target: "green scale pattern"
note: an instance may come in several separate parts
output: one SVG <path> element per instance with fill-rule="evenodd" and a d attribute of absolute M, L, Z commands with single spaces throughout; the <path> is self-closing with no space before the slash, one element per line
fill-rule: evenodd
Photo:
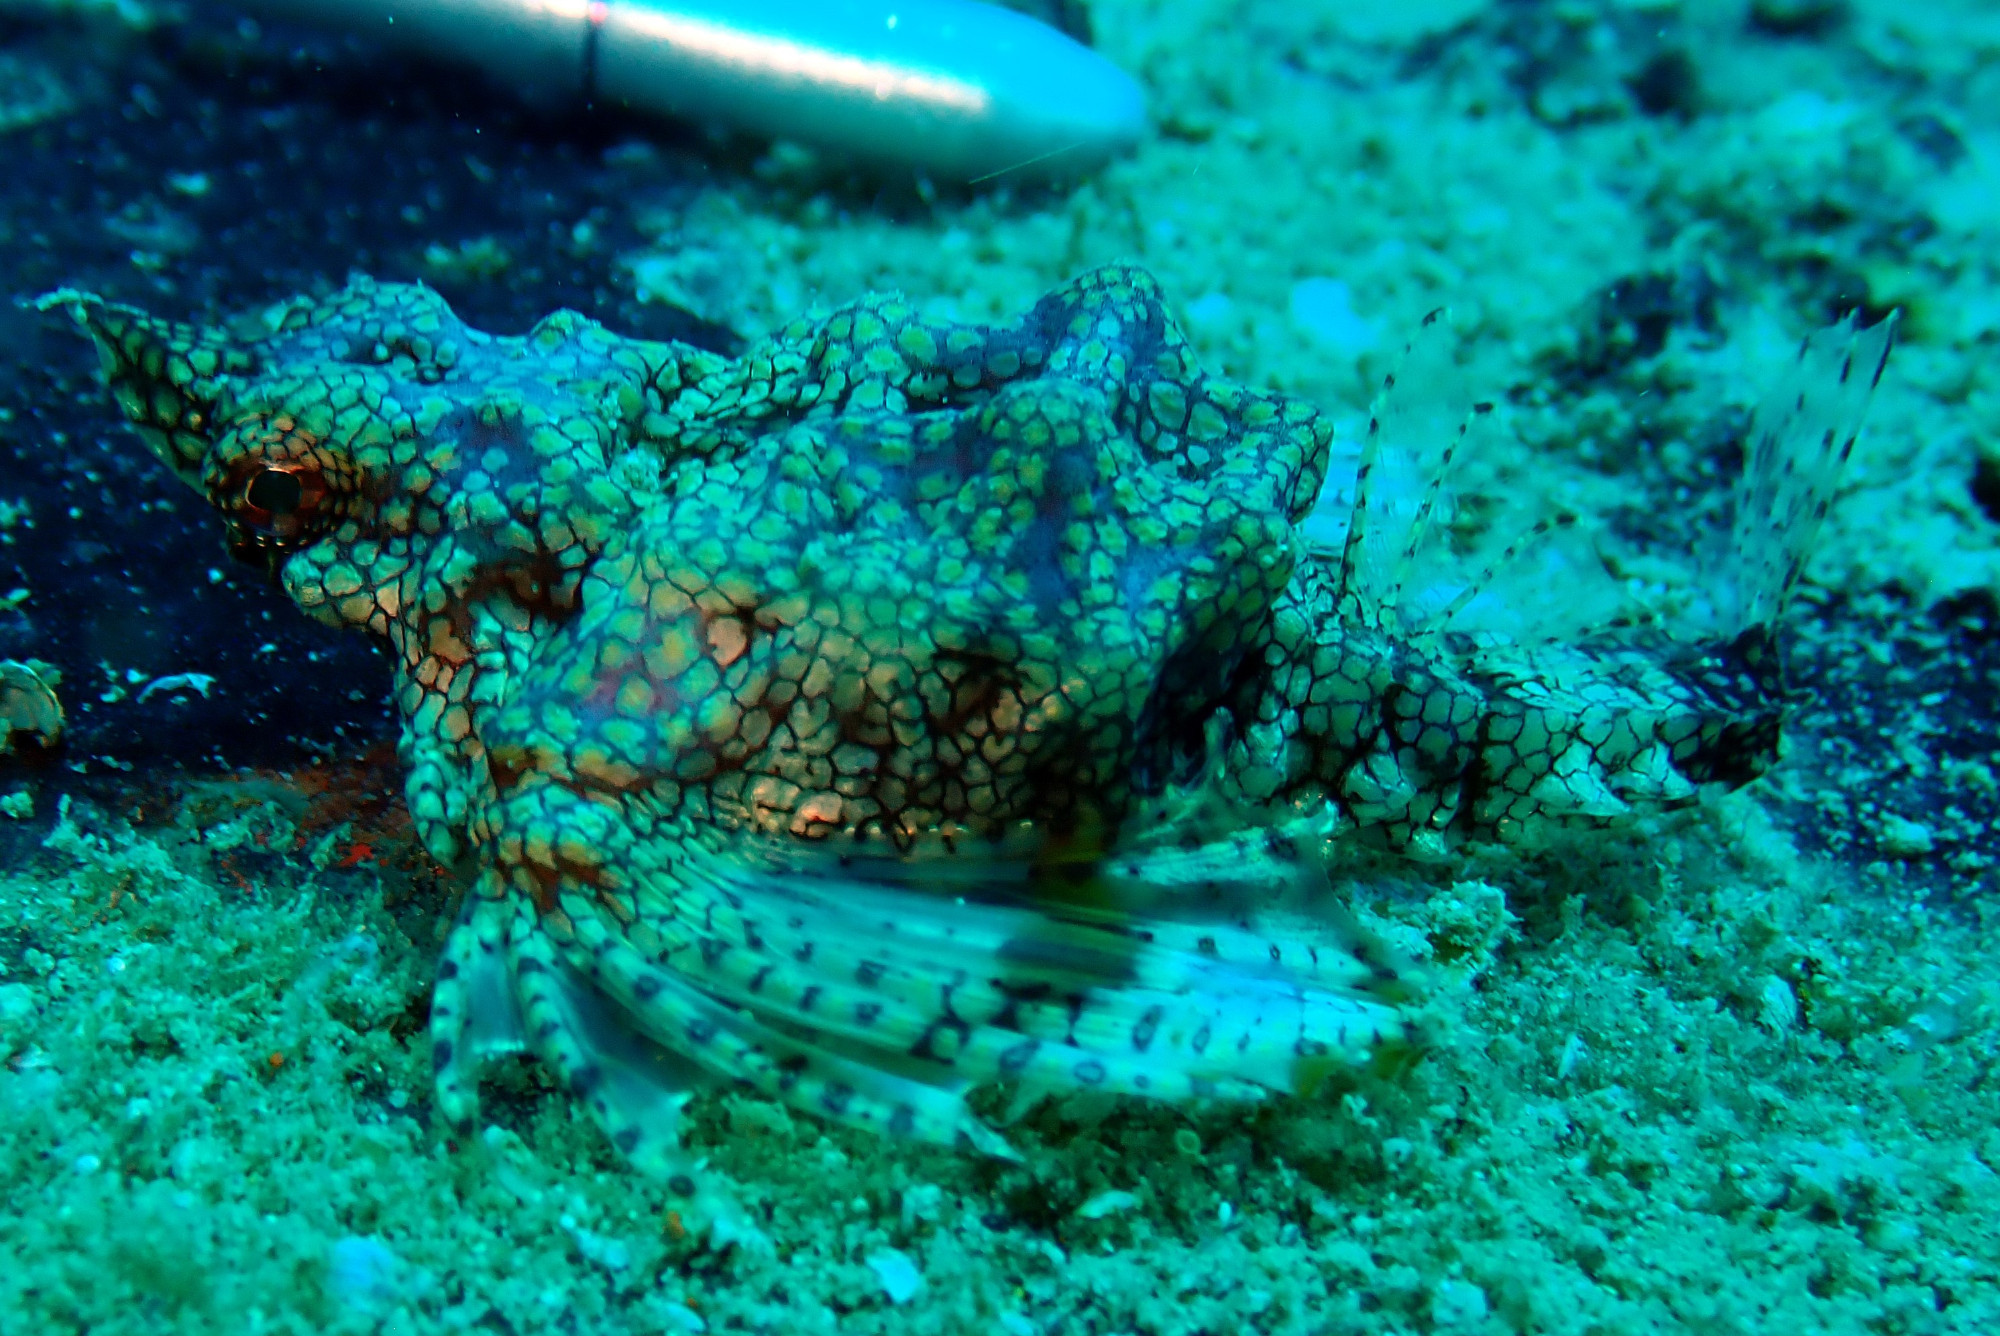
<path fill-rule="evenodd" d="M 426 288 L 368 282 L 272 309 L 253 331 L 188 328 L 72 291 L 52 295 L 96 340 L 114 397 L 155 453 L 222 512 L 233 552 L 267 567 L 310 615 L 384 636 L 396 651 L 408 806 L 433 856 L 466 867 L 471 888 L 442 962 L 433 1009 L 440 1109 L 461 1137 L 473 1131 L 481 1061 L 525 1048 L 555 1067 L 633 1159 L 722 1210 L 678 1145 L 677 1114 L 691 1090 L 723 1077 L 851 1125 L 1008 1153 L 963 1095 L 997 1078 L 1033 1095 L 1087 1086 L 1178 1100 L 1291 1091 L 1406 1034 L 1401 970 L 1359 934 L 1316 946 L 1137 908 L 1190 886 L 1283 884 L 1342 829 L 1415 851 L 1688 801 L 1702 782 L 1752 777 L 1774 756 L 1782 696 L 1766 632 L 1664 658 L 1622 648 L 1511 647 L 1408 627 L 1347 561 L 1309 555 L 1298 532 L 1326 477 L 1333 428 L 1310 405 L 1204 376 L 1146 274 L 1117 266 L 1086 274 L 1000 327 L 938 323 L 887 297 L 793 324 L 736 359 L 618 336 L 566 310 L 513 339 L 470 331 Z"/>

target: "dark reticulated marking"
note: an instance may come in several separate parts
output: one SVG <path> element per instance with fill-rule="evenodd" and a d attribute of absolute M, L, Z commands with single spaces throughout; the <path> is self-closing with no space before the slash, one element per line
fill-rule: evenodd
<path fill-rule="evenodd" d="M 1134 1050 L 1143 1054 L 1149 1047 L 1156 1035 L 1159 1023 L 1164 1014 L 1164 1008 L 1156 1004 L 1148 1009 L 1133 1028 L 1131 1039 Z"/>
<path fill-rule="evenodd" d="M 526 1020 L 536 1052 L 601 1097 L 607 1128 L 636 1115 L 613 1022 L 668 1036 L 667 1055 L 858 1125 L 965 1126 L 939 1086 L 912 1095 L 909 1053 L 950 1063 L 967 1085 L 998 1076 L 1171 1095 L 1290 1082 L 1269 1059 L 1295 1032 L 1301 1056 L 1401 1032 L 1391 965 L 1357 943 L 1376 985 L 1328 987 L 1285 967 L 1305 948 L 1213 927 L 1195 943 L 1087 897 L 1134 813 L 1179 812 L 1146 850 L 1200 851 L 1222 812 L 1318 813 L 1392 846 L 1503 837 L 1687 800 L 1693 782 L 1752 778 L 1774 755 L 1784 697 L 1774 626 L 1665 657 L 1648 645 L 1492 645 L 1420 621 L 1421 529 L 1443 530 L 1436 477 L 1412 510 L 1379 493 L 1399 450 L 1450 462 L 1459 443 L 1403 441 L 1414 415 L 1392 399 L 1374 407 L 1339 554 L 1308 552 L 1300 532 L 1326 477 L 1332 425 L 1308 405 L 1203 374 L 1145 274 L 1107 267 L 1051 293 L 1020 321 L 988 327 L 936 322 L 887 297 L 793 324 L 738 360 L 621 337 L 565 311 L 516 340 L 467 330 L 432 292 L 369 282 L 282 308 L 254 334 L 184 328 L 75 293 L 57 297 L 98 339 L 116 399 L 166 463 L 209 498 L 311 615 L 379 636 L 394 663 L 410 816 L 439 862 L 471 864 L 504 929 L 481 941 L 480 983 L 515 995 L 471 997 L 456 960 L 440 971 L 434 1050 L 455 1109 L 468 1103 L 482 1027 Z M 1831 493 L 1794 489 L 1753 514 L 1779 543 Z M 969 854 L 934 885 L 920 856 L 890 874 L 869 846 Z M 1018 831 L 1045 841 L 1032 868 L 986 852 Z M 1270 842 L 1232 845 L 1248 864 L 1306 868 Z M 1819 426 L 1801 449 L 1843 455 L 1854 432 Z M 632 1017 L 594 1004 L 630 977 Z M 1179 984 L 1170 1045 L 1156 980 Z M 1128 878 L 1146 882 L 1152 854 L 1117 852 Z M 1804 541 L 1782 546 L 1787 582 L 1802 568 Z M 1385 393 L 1423 392 L 1409 374 L 1384 378 Z M 1799 478 L 1763 459 L 1780 493 Z"/>
<path fill-rule="evenodd" d="M 1031 1038 L 1022 1040 L 1009 1046 L 1000 1053 L 998 1061 L 1000 1072 L 1007 1076 L 1017 1075 L 1028 1067 L 1041 1047 L 1041 1042 Z"/>

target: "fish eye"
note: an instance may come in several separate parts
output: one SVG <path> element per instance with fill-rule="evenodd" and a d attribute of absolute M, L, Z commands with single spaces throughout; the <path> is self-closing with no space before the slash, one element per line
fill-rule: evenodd
<path fill-rule="evenodd" d="M 299 509 L 304 496 L 304 486 L 295 472 L 272 468 L 261 470 L 253 476 L 243 492 L 246 508 L 253 512 L 262 511 L 275 518 L 292 515 Z"/>
<path fill-rule="evenodd" d="M 324 476 L 315 468 L 293 464 L 276 464 L 261 461 L 239 475 L 235 485 L 225 490 L 221 499 L 234 520 L 266 538 L 288 546 L 307 540 L 330 493 Z"/>

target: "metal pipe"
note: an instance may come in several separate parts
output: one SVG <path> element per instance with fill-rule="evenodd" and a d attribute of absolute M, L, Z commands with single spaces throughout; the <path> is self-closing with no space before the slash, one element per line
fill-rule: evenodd
<path fill-rule="evenodd" d="M 1134 145 L 1145 128 L 1144 97 L 1135 80 L 1095 52 L 1032 18 L 973 0 L 244 0 L 254 11 L 322 26 L 348 29 L 424 52 L 471 61 L 523 92 L 558 93 L 820 145 L 876 163 L 968 182 L 997 176 L 1065 174 L 1095 166 Z"/>

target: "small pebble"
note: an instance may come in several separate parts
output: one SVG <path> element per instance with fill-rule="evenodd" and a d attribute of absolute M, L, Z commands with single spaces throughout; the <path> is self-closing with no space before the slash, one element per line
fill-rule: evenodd
<path fill-rule="evenodd" d="M 402 1261 L 397 1254 L 378 1238 L 348 1235 L 330 1246 L 327 1261 L 327 1281 L 329 1290 L 340 1303 L 352 1311 L 371 1314 L 394 1303 L 401 1290 Z"/>
<path fill-rule="evenodd" d="M 664 1306 L 663 1312 L 671 1331 L 685 1333 L 704 1333 L 707 1329 L 707 1323 L 700 1315 L 682 1303 L 670 1302 Z"/>
<path fill-rule="evenodd" d="M 1440 1282 L 1434 1292 L 1431 1307 L 1431 1319 L 1439 1327 L 1465 1326 L 1483 1322 L 1489 1311 L 1488 1299 L 1483 1289 L 1477 1285 L 1461 1280 L 1447 1279 Z"/>
<path fill-rule="evenodd" d="M 15 983 L 0 985 L 0 1023 L 15 1022 L 26 1018 L 35 1012 L 35 996 L 31 987 L 25 984 Z"/>
<path fill-rule="evenodd" d="M 874 1272 L 891 1303 L 899 1305 L 907 1302 L 917 1294 L 924 1284 L 922 1275 L 910 1257 L 898 1249 L 881 1249 L 868 1257 L 865 1262 Z"/>
<path fill-rule="evenodd" d="M 1896 816 L 1889 816 L 1881 823 L 1880 844 L 1882 852 L 1892 857 L 1910 857 L 1926 855 L 1933 851 L 1935 843 L 1933 833 L 1927 825 Z"/>
<path fill-rule="evenodd" d="M 1128 1210 L 1137 1203 L 1137 1198 L 1131 1192 L 1113 1189 L 1097 1193 L 1077 1208 L 1075 1214 L 1080 1218 L 1094 1220 L 1099 1219 Z"/>

